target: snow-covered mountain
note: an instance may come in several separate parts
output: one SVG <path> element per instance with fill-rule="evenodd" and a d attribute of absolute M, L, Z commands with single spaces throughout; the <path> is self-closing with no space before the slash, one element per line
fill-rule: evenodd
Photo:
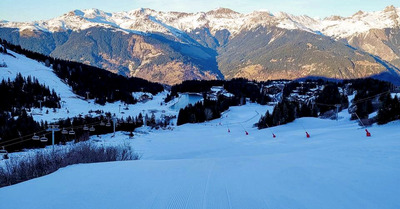
<path fill-rule="evenodd" d="M 395 28 L 400 26 L 400 9 L 393 6 L 389 6 L 382 11 L 370 12 L 360 11 L 349 17 L 332 16 L 324 19 L 315 19 L 305 15 L 301 16 L 297 16 L 281 12 L 274 14 L 267 11 L 257 11 L 247 14 L 242 14 L 226 8 L 220 8 L 206 12 L 191 13 L 175 12 L 162 12 L 143 8 L 126 12 L 120 12 L 110 13 L 97 9 L 75 10 L 58 17 L 49 20 L 30 22 L 10 22 L 4 21 L 0 22 L 1 27 L 37 30 L 55 32 L 71 30 L 76 31 L 84 30 L 93 27 L 103 27 L 114 28 L 129 32 L 154 32 L 167 33 L 173 35 L 179 35 L 182 31 L 189 32 L 201 28 L 207 27 L 213 35 L 218 31 L 227 29 L 234 36 L 243 30 L 247 30 L 262 26 L 274 26 L 285 29 L 298 29 L 308 31 L 318 31 L 325 35 L 340 38 L 346 38 L 356 34 L 366 32 L 371 29 Z"/>
<path fill-rule="evenodd" d="M 349 17 L 332 16 L 319 21 L 319 25 L 314 29 L 319 29 L 323 34 L 337 38 L 349 38 L 353 36 L 367 32 L 372 29 L 399 28 L 400 26 L 400 8 L 396 8 L 393 6 L 388 6 L 382 11 L 370 12 L 366 12 L 360 11 Z"/>
<path fill-rule="evenodd" d="M 281 12 L 275 14 L 262 10 L 246 14 L 242 14 L 226 8 L 220 8 L 206 12 L 189 13 L 177 12 L 163 12 L 143 8 L 130 11 L 110 13 L 96 9 L 76 10 L 49 20 L 21 23 L 0 21 L 0 38 L 28 49 L 60 58 L 78 61 L 105 68 L 114 72 L 129 76 L 136 76 L 155 81 L 172 84 L 188 79 L 203 79 L 228 78 L 244 76 L 253 79 L 263 79 L 280 78 L 284 71 L 290 71 L 284 78 L 295 78 L 312 74 L 332 77 L 351 78 L 368 76 L 381 73 L 386 69 L 400 67 L 400 16 L 400 8 L 389 6 L 382 11 L 370 12 L 359 12 L 349 17 L 334 16 L 323 19 L 317 19 L 306 16 L 297 16 Z M 341 48 L 346 53 L 338 53 L 341 58 L 350 57 L 349 64 L 338 66 L 326 61 L 337 58 L 334 51 L 330 53 L 329 49 Z M 264 50 L 245 58 L 233 57 L 237 53 L 253 50 L 259 46 L 269 45 Z M 290 53 L 297 50 L 285 50 L 289 57 L 284 58 L 282 48 L 288 49 L 305 45 L 309 52 L 302 50 L 290 56 Z M 325 61 L 320 61 L 318 51 L 329 53 Z M 222 63 L 237 63 L 234 68 Z M 175 72 L 173 78 L 166 78 L 167 74 Z M 270 52 L 280 57 L 264 56 Z M 365 52 L 377 57 L 369 59 Z M 296 36 L 298 40 L 292 40 Z M 359 72 L 360 67 L 363 72 Z"/>

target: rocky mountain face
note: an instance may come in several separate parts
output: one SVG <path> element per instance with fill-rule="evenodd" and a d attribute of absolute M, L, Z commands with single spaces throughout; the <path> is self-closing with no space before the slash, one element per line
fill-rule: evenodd
<path fill-rule="evenodd" d="M 127 12 L 109 13 L 95 9 L 81 11 L 76 10 L 50 20 L 26 23 L 0 21 L 0 38 L 28 49 L 58 58 L 77 61 L 104 68 L 110 71 L 128 76 L 134 76 L 157 82 L 172 84 L 191 79 L 217 79 L 241 77 L 260 80 L 285 78 L 290 79 L 308 76 L 322 76 L 334 78 L 356 78 L 370 76 L 379 76 L 385 79 L 399 82 L 400 54 L 399 16 L 400 9 L 391 6 L 382 11 L 374 12 L 358 12 L 350 17 L 333 16 L 322 20 L 303 16 L 296 16 L 284 13 L 272 14 L 266 11 L 257 11 L 247 14 L 241 14 L 229 9 L 221 8 L 207 12 L 192 13 L 170 12 L 160 12 L 149 9 L 140 9 Z"/>
<path fill-rule="evenodd" d="M 310 75 L 344 79 L 366 77 L 386 71 L 385 67 L 377 62 L 372 56 L 360 50 L 355 49 L 341 42 L 336 41 L 331 38 L 303 31 L 290 30 L 286 30 L 278 28 L 267 28 L 261 27 L 259 28 L 239 35 L 235 37 L 227 44 L 219 49 L 219 54 L 218 61 L 221 72 L 228 78 L 244 77 L 258 80 L 279 79 L 289 79 L 305 77 Z"/>

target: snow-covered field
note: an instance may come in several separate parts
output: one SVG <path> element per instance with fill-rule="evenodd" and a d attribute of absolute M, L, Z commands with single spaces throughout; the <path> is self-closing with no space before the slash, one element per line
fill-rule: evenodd
<path fill-rule="evenodd" d="M 399 122 L 368 128 L 373 137 L 367 138 L 364 131 L 355 123 L 349 121 L 349 114 L 342 112 L 340 121 L 304 118 L 286 125 L 262 130 L 253 129 L 251 125 L 259 119 L 256 112 L 264 112 L 270 107 L 250 104 L 245 106 L 232 108 L 220 119 L 202 124 L 191 124 L 178 127 L 172 131 L 152 131 L 147 134 L 137 134 L 130 140 L 122 133 L 111 139 L 109 135 L 92 139 L 104 143 L 120 143 L 129 142 L 143 157 L 140 161 L 104 163 L 71 166 L 44 177 L 0 189 L 1 204 L 3 208 L 170 208 L 368 208 L 400 208 L 398 197 L 400 193 L 400 143 Z M 303 127 L 311 134 L 311 138 L 306 138 Z M 270 131 L 278 135 L 274 140 Z M 250 133 L 245 135 L 244 129 Z M 231 132 L 227 133 L 228 125 Z"/>
<path fill-rule="evenodd" d="M 132 140 L 124 133 L 120 132 L 114 137 L 107 135 L 91 138 L 94 143 L 115 144 L 130 143 L 137 152 L 142 155 L 142 159 L 137 161 L 88 164 L 69 166 L 49 175 L 8 187 L 0 188 L 0 208 L 15 209 L 65 209 L 94 208 L 98 209 L 149 208 L 236 208 L 241 209 L 274 208 L 400 208 L 398 196 L 400 192 L 400 121 L 381 126 L 368 127 L 373 136 L 366 138 L 364 129 L 360 128 L 356 122 L 349 120 L 349 115 L 346 110 L 340 113 L 339 121 L 310 118 L 303 118 L 289 124 L 268 129 L 258 130 L 252 126 L 268 110 L 272 110 L 272 106 L 261 106 L 253 103 L 238 107 L 233 107 L 224 113 L 222 118 L 200 124 L 188 124 L 169 130 L 152 130 L 140 128 Z M 0 55 L 9 67 L 0 69 L 0 76 L 14 78 L 17 72 L 37 77 L 39 81 L 56 90 L 65 102 L 63 110 L 55 113 L 36 115 L 35 120 L 48 120 L 85 114 L 91 109 L 99 109 L 122 115 L 132 115 L 156 109 L 167 114 L 177 114 L 169 108 L 176 101 L 160 106 L 162 100 L 166 93 L 158 94 L 152 101 L 129 106 L 125 114 L 119 113 L 119 103 L 102 106 L 93 104 L 76 97 L 68 86 L 60 82 L 50 69 L 36 62 L 16 54 L 16 59 L 10 56 Z M 312 138 L 306 138 L 305 130 L 310 134 Z M 273 139 L 272 132 L 278 137 Z M 18 153 L 10 156 L 17 157 Z"/>

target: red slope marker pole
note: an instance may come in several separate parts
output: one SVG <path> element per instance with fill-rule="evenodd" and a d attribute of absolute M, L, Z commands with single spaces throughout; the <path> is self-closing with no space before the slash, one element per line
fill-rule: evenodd
<path fill-rule="evenodd" d="M 365 128 L 366 134 L 367 137 L 371 137 L 371 133 L 366 129 Z"/>

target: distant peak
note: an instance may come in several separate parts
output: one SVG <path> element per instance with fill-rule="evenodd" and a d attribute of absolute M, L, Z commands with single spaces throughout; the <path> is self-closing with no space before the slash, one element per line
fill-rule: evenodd
<path fill-rule="evenodd" d="M 360 10 L 353 15 L 354 16 L 359 16 L 364 14 L 365 13 L 361 10 Z"/>
<path fill-rule="evenodd" d="M 210 15 L 211 14 L 239 14 L 239 13 L 230 9 L 226 8 L 224 8 L 220 7 L 220 8 L 215 9 L 208 12 L 206 13 Z"/>
<path fill-rule="evenodd" d="M 396 11 L 396 8 L 392 5 L 388 6 L 384 9 L 384 12 L 389 12 Z"/>

